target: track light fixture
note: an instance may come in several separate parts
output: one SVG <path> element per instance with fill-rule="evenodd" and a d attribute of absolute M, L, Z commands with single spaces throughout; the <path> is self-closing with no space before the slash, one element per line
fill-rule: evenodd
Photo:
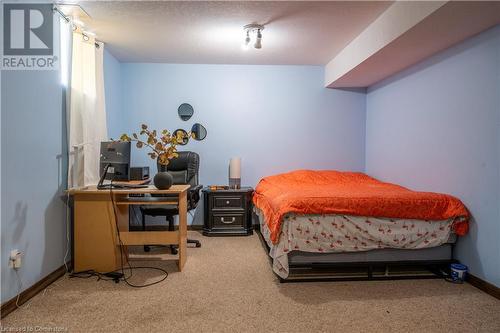
<path fill-rule="evenodd" d="M 249 44 L 251 40 L 250 35 L 250 33 L 248 29 L 246 32 L 246 37 L 243 45 L 242 46 L 243 50 L 248 50 L 249 48 Z"/>
<path fill-rule="evenodd" d="M 262 44 L 261 42 L 262 38 L 261 29 L 258 29 L 257 32 L 257 36 L 256 40 L 254 44 L 254 46 L 256 49 L 260 49 L 262 48 Z"/>
<path fill-rule="evenodd" d="M 264 26 L 263 25 L 255 24 L 248 24 L 243 27 L 246 36 L 242 47 L 246 51 L 249 47 L 249 45 L 252 40 L 252 36 L 254 40 L 254 48 L 259 49 L 263 48 L 262 47 L 262 30 L 264 30 Z"/>

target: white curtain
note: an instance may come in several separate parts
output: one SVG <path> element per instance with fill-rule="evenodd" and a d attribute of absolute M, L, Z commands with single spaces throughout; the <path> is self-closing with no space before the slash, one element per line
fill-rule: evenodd
<path fill-rule="evenodd" d="M 69 129 L 68 134 L 70 155 L 69 153 L 68 188 L 97 184 L 99 176 L 100 142 L 108 139 L 106 121 L 103 72 L 103 44 L 99 43 L 97 48 L 95 39 L 89 35 L 87 41 L 80 32 L 73 32 L 72 45 L 70 85 L 69 120 Z"/>

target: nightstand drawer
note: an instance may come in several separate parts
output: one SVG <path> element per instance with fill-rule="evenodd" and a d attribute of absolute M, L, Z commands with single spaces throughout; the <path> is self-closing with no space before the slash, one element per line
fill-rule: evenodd
<path fill-rule="evenodd" d="M 216 210 L 219 209 L 244 209 L 244 197 L 240 196 L 213 196 L 213 204 L 212 209 Z"/>
<path fill-rule="evenodd" d="M 217 214 L 218 213 L 213 213 L 212 217 L 213 221 L 212 220 L 214 229 L 221 228 L 227 229 L 228 228 L 240 228 L 244 226 L 245 224 L 245 214 L 240 214 L 236 213 L 236 214 L 223 213 Z"/>

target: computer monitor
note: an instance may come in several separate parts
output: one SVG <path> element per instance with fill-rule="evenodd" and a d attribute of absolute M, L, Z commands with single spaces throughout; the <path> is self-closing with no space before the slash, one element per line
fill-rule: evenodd
<path fill-rule="evenodd" d="M 130 142 L 121 142 L 109 141 L 107 142 L 101 142 L 100 153 L 100 176 L 102 177 L 107 166 L 108 166 L 105 179 L 116 181 L 128 181 L 130 173 L 130 166 L 131 144 Z"/>

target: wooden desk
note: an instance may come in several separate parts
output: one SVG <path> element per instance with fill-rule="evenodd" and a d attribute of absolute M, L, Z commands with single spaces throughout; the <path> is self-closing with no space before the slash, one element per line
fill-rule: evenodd
<path fill-rule="evenodd" d="M 176 244 L 179 248 L 179 258 L 178 265 L 181 272 L 186 261 L 187 239 L 187 191 L 190 185 L 173 185 L 169 190 L 158 190 L 153 185 L 147 188 L 129 189 L 98 190 L 95 185 L 86 188 L 69 190 L 69 194 L 73 196 L 74 200 L 74 268 L 75 272 L 90 270 L 101 272 L 113 271 L 121 268 L 122 260 L 125 265 L 125 258 L 121 259 L 120 254 L 128 255 L 127 245 Z M 177 231 L 129 231 L 129 205 L 155 205 L 171 204 L 179 205 L 179 227 Z M 179 200 L 172 200 L 172 197 L 154 197 L 150 202 L 138 197 L 129 197 L 129 194 L 163 194 L 176 195 Z M 120 253 L 120 245 L 123 245 L 123 251 Z"/>

